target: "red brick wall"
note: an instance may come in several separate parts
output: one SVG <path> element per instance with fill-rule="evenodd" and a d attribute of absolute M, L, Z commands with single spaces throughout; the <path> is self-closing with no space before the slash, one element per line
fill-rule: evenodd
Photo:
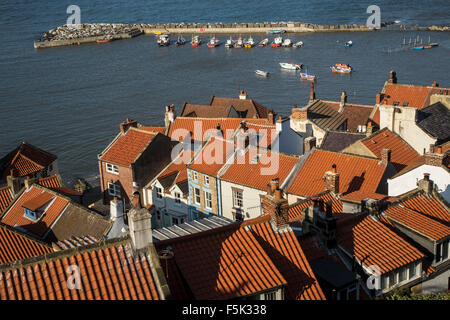
<path fill-rule="evenodd" d="M 107 204 L 113 197 L 109 195 L 108 190 L 108 182 L 113 182 L 113 183 L 121 185 L 121 189 L 122 197 L 125 202 L 129 202 L 132 196 L 134 191 L 133 186 L 133 173 L 131 168 L 120 166 L 118 166 L 119 174 L 110 173 L 106 171 L 106 162 L 100 161 L 99 162 L 100 179 L 101 185 L 101 190 L 103 194 L 104 203 Z"/>

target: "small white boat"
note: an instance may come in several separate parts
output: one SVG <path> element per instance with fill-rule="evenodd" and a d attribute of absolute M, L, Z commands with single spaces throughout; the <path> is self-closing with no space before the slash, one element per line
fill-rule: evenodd
<path fill-rule="evenodd" d="M 261 71 L 263 70 L 256 70 L 255 72 L 256 74 L 261 76 L 268 77 L 270 75 L 269 72 Z"/>
<path fill-rule="evenodd" d="M 300 42 L 297 42 L 292 46 L 296 48 L 302 47 L 303 43 L 302 41 L 298 41 Z"/>
<path fill-rule="evenodd" d="M 240 36 L 236 42 L 234 44 L 234 48 L 242 48 L 244 44 L 243 43 L 242 37 Z"/>
<path fill-rule="evenodd" d="M 316 80 L 316 76 L 315 75 L 311 75 L 306 73 L 300 73 L 301 79 L 304 80 L 310 81 L 314 81 Z"/>
<path fill-rule="evenodd" d="M 289 70 L 300 70 L 302 68 L 302 64 L 288 63 L 279 63 L 281 67 L 281 68 Z"/>
<path fill-rule="evenodd" d="M 230 38 L 226 40 L 225 47 L 228 48 L 233 48 L 234 44 L 234 41 L 231 36 Z"/>
<path fill-rule="evenodd" d="M 269 40 L 270 39 L 267 38 L 263 39 L 263 40 L 259 42 L 258 46 L 260 47 L 264 47 L 268 45 Z"/>
<path fill-rule="evenodd" d="M 283 42 L 283 38 L 281 37 L 278 37 L 274 38 L 274 40 L 271 45 L 271 47 L 281 47 L 281 46 Z"/>
<path fill-rule="evenodd" d="M 292 47 L 293 45 L 292 41 L 290 39 L 286 38 L 286 40 L 285 38 L 282 44 L 282 47 Z"/>

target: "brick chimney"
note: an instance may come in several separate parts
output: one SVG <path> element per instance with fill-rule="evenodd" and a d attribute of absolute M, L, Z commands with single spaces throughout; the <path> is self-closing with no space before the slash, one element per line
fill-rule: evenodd
<path fill-rule="evenodd" d="M 340 107 L 338 112 L 341 113 L 343 112 L 345 104 L 346 104 L 347 100 L 347 96 L 345 91 L 342 91 L 340 103 Z"/>
<path fill-rule="evenodd" d="M 272 111 L 269 111 L 267 118 L 267 122 L 268 124 L 272 124 L 276 123 L 274 121 L 274 115 Z"/>
<path fill-rule="evenodd" d="M 271 180 L 270 186 L 268 194 L 263 197 L 263 211 L 264 215 L 269 215 L 271 219 L 271 224 L 273 228 L 276 232 L 280 232 L 287 231 L 289 227 L 289 217 L 288 213 L 289 205 L 287 200 L 283 196 L 283 191 L 279 187 L 279 178 Z"/>
<path fill-rule="evenodd" d="M 241 90 L 239 97 L 239 99 L 243 100 L 247 99 L 247 92 L 243 90 Z"/>
<path fill-rule="evenodd" d="M 383 165 L 387 165 L 391 160 L 391 150 L 387 148 L 383 148 L 381 151 L 381 161 Z"/>
<path fill-rule="evenodd" d="M 21 188 L 21 182 L 19 177 L 15 177 L 13 168 L 10 171 L 10 175 L 7 176 L 7 185 L 10 187 L 14 197 L 16 195 L 20 192 Z"/>
<path fill-rule="evenodd" d="M 306 107 L 302 108 L 297 108 L 296 104 L 292 109 L 291 118 L 294 120 L 302 121 L 306 121 L 308 117 L 307 114 L 307 109 Z"/>
<path fill-rule="evenodd" d="M 428 194 L 432 193 L 432 192 L 434 188 L 434 183 L 431 179 L 430 181 L 430 174 L 428 173 L 424 173 L 424 175 L 423 179 L 419 180 L 417 183 L 418 189 L 422 190 L 426 193 Z"/>
<path fill-rule="evenodd" d="M 370 119 L 367 124 L 366 131 L 366 137 L 368 137 L 372 135 L 373 133 L 373 129 L 372 122 Z"/>
<path fill-rule="evenodd" d="M 124 133 L 131 127 L 133 127 L 137 128 L 137 121 L 135 120 L 130 120 L 130 118 L 126 118 L 126 120 L 120 124 L 120 130 L 123 134 Z"/>
<path fill-rule="evenodd" d="M 433 80 L 432 87 L 439 87 L 439 84 L 435 81 L 437 80 Z"/>
<path fill-rule="evenodd" d="M 383 94 L 379 92 L 378 94 L 377 92 L 376 99 L 376 104 L 382 104 L 384 98 L 384 94 Z"/>
<path fill-rule="evenodd" d="M 153 241 L 152 237 L 151 220 L 151 214 L 147 209 L 143 208 L 138 209 L 134 208 L 128 212 L 129 220 L 129 231 L 131 238 L 134 252 L 138 253 L 141 251 L 145 251 L 148 247 Z"/>
<path fill-rule="evenodd" d="M 315 147 L 316 147 L 316 138 L 317 137 L 311 136 L 304 139 L 304 153 L 306 153 L 310 151 Z"/>
<path fill-rule="evenodd" d="M 429 153 L 425 153 L 424 158 L 426 166 L 427 165 L 435 166 L 439 166 L 443 165 L 445 156 L 442 151 L 442 147 L 441 146 L 435 147 L 431 147 L 430 145 L 430 151 Z"/>
<path fill-rule="evenodd" d="M 311 83 L 310 92 L 310 101 L 317 99 L 315 97 L 315 90 L 314 83 Z"/>
<path fill-rule="evenodd" d="M 397 83 L 397 81 L 396 72 L 393 70 L 391 70 L 390 73 L 390 77 L 388 81 L 389 83 L 393 83 L 393 84 Z"/>
<path fill-rule="evenodd" d="M 337 172 L 337 168 L 336 164 L 332 164 L 332 170 L 330 171 L 325 172 L 325 174 L 323 178 L 325 182 L 325 189 L 330 191 L 334 193 L 335 194 L 339 194 L 339 173 Z"/>

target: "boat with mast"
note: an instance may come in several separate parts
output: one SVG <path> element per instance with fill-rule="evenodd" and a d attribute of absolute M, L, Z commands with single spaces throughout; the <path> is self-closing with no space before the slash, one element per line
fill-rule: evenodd
<path fill-rule="evenodd" d="M 275 48 L 273 47 L 281 47 L 281 46 L 283 42 L 283 38 L 281 37 L 276 37 L 272 43 L 271 46 L 271 47 Z"/>
<path fill-rule="evenodd" d="M 175 43 L 176 46 L 180 46 L 185 44 L 185 42 L 186 42 L 184 38 L 180 36 L 178 36 L 178 38 L 176 42 Z"/>
<path fill-rule="evenodd" d="M 214 35 L 209 41 L 207 45 L 210 48 L 214 48 L 219 46 L 220 44 L 220 42 Z"/>
<path fill-rule="evenodd" d="M 244 42 L 244 47 L 247 48 L 253 48 L 255 46 L 255 42 L 251 36 Z"/>
<path fill-rule="evenodd" d="M 235 43 L 234 46 L 234 48 L 242 48 L 244 44 L 243 45 L 243 40 L 241 36 L 239 36 L 239 37 Z"/>
<path fill-rule="evenodd" d="M 201 45 L 201 40 L 199 36 L 197 35 L 193 35 L 192 37 L 191 44 L 193 47 L 197 47 Z"/>
<path fill-rule="evenodd" d="M 260 47 L 264 47 L 268 45 L 269 41 L 269 40 L 270 39 L 266 38 L 264 39 L 258 43 L 259 48 Z"/>
<path fill-rule="evenodd" d="M 157 42 L 158 46 L 162 47 L 171 45 L 170 44 L 170 39 L 168 35 L 167 34 L 163 34 L 158 36 Z"/>
<path fill-rule="evenodd" d="M 233 48 L 234 46 L 235 41 L 233 40 L 231 36 L 230 37 L 230 38 L 226 40 L 225 47 L 228 48 Z"/>

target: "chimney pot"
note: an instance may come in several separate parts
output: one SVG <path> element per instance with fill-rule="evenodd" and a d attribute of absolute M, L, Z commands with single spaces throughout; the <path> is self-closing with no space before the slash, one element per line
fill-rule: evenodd
<path fill-rule="evenodd" d="M 275 190 L 279 188 L 279 178 L 275 178 L 273 179 L 272 179 L 270 183 L 272 195 L 275 191 Z"/>
<path fill-rule="evenodd" d="M 428 173 L 424 173 L 424 179 L 425 181 L 429 181 L 430 174 Z"/>
<path fill-rule="evenodd" d="M 437 148 L 437 154 L 442 154 L 442 147 L 440 146 L 438 147 Z"/>

